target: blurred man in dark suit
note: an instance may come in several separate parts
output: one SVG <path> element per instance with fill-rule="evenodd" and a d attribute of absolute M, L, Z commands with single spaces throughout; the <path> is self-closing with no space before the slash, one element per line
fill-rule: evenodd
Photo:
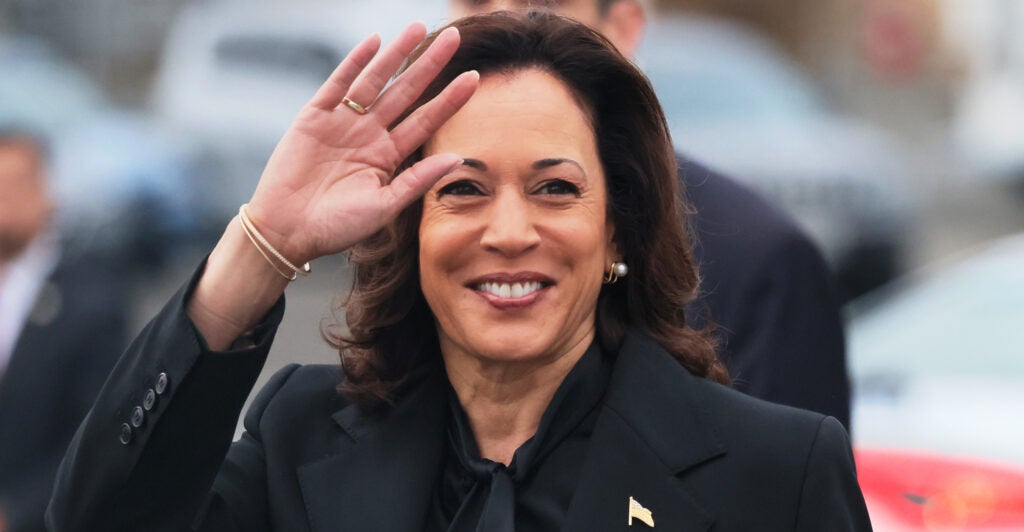
<path fill-rule="evenodd" d="M 693 219 L 702 277 L 702 295 L 690 313 L 700 325 L 707 318 L 718 327 L 721 357 L 729 369 L 735 388 L 749 395 L 834 416 L 849 429 L 850 411 L 844 336 L 835 281 L 814 244 L 792 220 L 748 188 L 679 155 L 679 173 L 688 198 L 698 213 Z M 499 10 L 519 11 L 548 10 L 583 22 L 605 35 L 625 56 L 633 56 L 640 44 L 646 22 L 645 2 L 641 0 L 448 0 L 453 18 Z"/>
<path fill-rule="evenodd" d="M 126 336 L 125 304 L 119 284 L 107 276 L 106 269 L 91 259 L 67 257 L 51 224 L 52 203 L 45 174 L 45 145 L 26 131 L 0 129 L 0 532 L 44 531 L 43 517 L 57 469 L 67 445 L 114 362 L 123 350 Z"/>

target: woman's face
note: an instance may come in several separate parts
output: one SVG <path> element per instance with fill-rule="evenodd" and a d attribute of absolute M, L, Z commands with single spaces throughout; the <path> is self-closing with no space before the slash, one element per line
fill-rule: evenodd
<path fill-rule="evenodd" d="M 464 355 L 492 362 L 551 361 L 569 352 L 582 352 L 593 338 L 596 304 L 604 270 L 616 257 L 612 240 L 613 228 L 606 216 L 606 186 L 593 129 L 563 82 L 539 70 L 527 69 L 508 75 L 487 75 L 468 104 L 443 126 L 424 147 L 426 155 L 451 151 L 464 157 L 465 164 L 440 180 L 425 196 L 419 234 L 421 288 L 438 322 L 441 347 L 445 356 Z"/>

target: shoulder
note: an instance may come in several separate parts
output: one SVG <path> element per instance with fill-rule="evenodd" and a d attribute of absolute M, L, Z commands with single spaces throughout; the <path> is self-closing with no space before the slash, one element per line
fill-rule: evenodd
<path fill-rule="evenodd" d="M 713 446 L 735 449 L 742 453 L 787 453 L 796 448 L 809 446 L 827 417 L 822 414 L 769 402 L 746 395 L 734 389 L 691 374 L 653 339 L 634 328 L 628 334 L 619 352 L 607 398 L 633 419 L 657 422 L 648 426 L 646 432 L 659 439 L 675 438 L 681 441 L 693 438 L 696 431 L 709 440 L 718 440 Z M 758 442 L 758 446 L 750 446 L 749 442 Z"/>
<path fill-rule="evenodd" d="M 339 366 L 323 364 L 302 365 L 298 364 L 290 364 L 283 367 L 274 374 L 261 389 L 251 408 L 267 409 L 271 407 L 281 409 L 304 408 L 314 405 L 337 408 L 345 406 L 345 401 L 338 391 L 338 386 L 341 382 L 343 374 Z"/>
<path fill-rule="evenodd" d="M 702 378 L 689 376 L 694 393 L 703 400 L 710 417 L 716 420 L 716 430 L 723 439 L 737 444 L 731 448 L 742 450 L 742 454 L 756 453 L 769 456 L 806 455 L 821 434 L 827 434 L 827 444 L 849 445 L 841 424 L 833 418 L 811 411 L 770 402 L 744 394 L 736 390 Z M 742 442 L 757 442 L 757 446 L 743 446 Z"/>
<path fill-rule="evenodd" d="M 743 243 L 746 249 L 760 250 L 764 253 L 770 253 L 774 250 L 812 250 L 816 249 L 803 229 L 799 227 L 795 220 L 750 188 L 716 171 L 678 155 L 680 178 L 687 197 L 697 211 L 693 219 L 700 242 L 717 241 L 728 241 L 734 243 Z"/>
<path fill-rule="evenodd" d="M 721 524 L 730 529 L 755 529 L 757 520 L 780 523 L 779 529 L 808 530 L 870 530 L 869 519 L 857 481 L 853 454 L 848 435 L 839 421 L 832 417 L 751 398 L 712 382 L 694 378 L 694 384 L 715 420 L 711 425 L 722 445 L 723 454 L 694 471 L 685 481 L 706 495 L 704 501 L 721 518 Z"/>
<path fill-rule="evenodd" d="M 724 449 L 724 455 L 707 468 L 705 473 L 733 479 L 746 479 L 757 484 L 764 483 L 780 493 L 763 494 L 766 501 L 784 495 L 781 500 L 792 502 L 815 497 L 806 493 L 808 484 L 819 482 L 825 491 L 833 490 L 846 494 L 838 499 L 858 500 L 851 443 L 846 430 L 836 418 L 810 411 L 773 403 L 751 397 L 705 379 L 691 377 L 692 394 L 701 401 L 709 420 L 708 426 Z M 837 508 L 846 506 L 845 502 L 835 502 Z"/>
<path fill-rule="evenodd" d="M 333 413 L 347 406 L 348 402 L 337 390 L 343 375 L 339 365 L 308 365 L 290 364 L 277 371 L 260 390 L 245 416 L 246 431 L 266 436 L 272 433 L 294 434 L 293 430 L 312 429 L 313 425 L 329 422 Z"/>
<path fill-rule="evenodd" d="M 662 441 L 666 450 L 699 437 L 704 440 L 707 448 L 722 448 L 735 457 L 748 457 L 763 464 L 771 464 L 783 456 L 805 456 L 814 443 L 823 424 L 831 425 L 822 414 L 769 402 L 743 394 L 734 389 L 691 374 L 651 337 L 636 329 L 631 329 L 619 351 L 608 393 L 608 401 L 633 422 L 649 441 Z"/>

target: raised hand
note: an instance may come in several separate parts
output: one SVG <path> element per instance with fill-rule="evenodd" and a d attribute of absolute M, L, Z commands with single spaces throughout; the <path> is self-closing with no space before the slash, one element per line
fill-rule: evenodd
<path fill-rule="evenodd" d="M 424 38 L 427 30 L 420 22 L 407 27 L 395 41 L 378 53 L 381 38 L 374 34 L 354 48 L 295 119 L 270 158 L 248 208 L 252 220 L 269 241 L 290 260 L 299 264 L 317 257 L 343 251 L 381 229 L 462 160 L 457 154 L 439 154 L 426 158 L 392 179 L 396 167 L 470 99 L 478 84 L 478 73 L 467 72 L 454 79 L 440 94 L 389 131 L 389 126 L 411 105 L 454 54 L 459 44 L 459 34 L 453 27 L 442 32 L 416 62 L 385 90 L 388 81 Z"/>
<path fill-rule="evenodd" d="M 424 53 L 385 90 L 388 81 L 425 37 L 425 27 L 418 23 L 407 27 L 394 42 L 378 53 L 381 39 L 374 35 L 355 47 L 298 115 L 272 154 L 248 207 L 249 217 L 268 242 L 290 261 L 298 265 L 323 255 L 341 252 L 378 231 L 462 160 L 457 154 L 438 154 L 424 159 L 392 179 L 396 167 L 469 100 L 479 82 L 477 72 L 464 73 L 448 84 L 442 92 L 389 130 L 389 126 L 409 108 L 451 58 L 459 44 L 458 30 L 448 29 L 441 33 Z M 287 281 L 247 238 L 237 220 L 231 222 L 211 255 L 188 304 L 187 313 L 212 350 L 223 350 L 257 322 L 282 294 Z"/>

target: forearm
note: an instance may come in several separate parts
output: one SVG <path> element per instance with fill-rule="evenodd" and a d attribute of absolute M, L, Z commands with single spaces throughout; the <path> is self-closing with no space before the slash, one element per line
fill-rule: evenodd
<path fill-rule="evenodd" d="M 187 306 L 188 315 L 213 352 L 226 350 L 237 338 L 257 324 L 280 297 L 289 281 L 276 270 L 247 237 L 236 215 L 228 225 L 220 240 L 208 258 L 206 267 Z"/>
<path fill-rule="evenodd" d="M 186 303 L 194 293 L 203 272 L 197 272 L 189 286 L 183 288 L 135 340 L 118 362 L 72 442 L 59 471 L 47 518 L 51 530 L 126 530 L 157 529 L 137 524 L 186 521 L 197 511 L 230 444 L 239 413 L 269 351 L 275 329 L 283 313 L 283 300 L 266 315 L 263 323 L 255 326 L 251 348 L 228 352 L 208 350 L 185 311 Z M 153 389 L 160 374 L 167 374 L 166 385 L 139 427 L 129 427 L 134 409 L 144 403 L 148 389 Z"/>

